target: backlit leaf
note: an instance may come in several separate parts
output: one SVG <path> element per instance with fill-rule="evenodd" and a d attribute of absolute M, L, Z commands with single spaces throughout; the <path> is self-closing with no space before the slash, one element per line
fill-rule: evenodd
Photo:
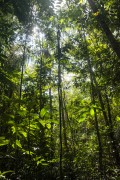
<path fill-rule="evenodd" d="M 50 129 L 51 128 L 51 124 L 47 124 L 47 128 Z"/>
<path fill-rule="evenodd" d="M 81 117 L 78 121 L 80 123 L 85 121 L 85 117 Z"/>
<path fill-rule="evenodd" d="M 15 132 L 16 134 L 16 128 L 17 127 L 13 126 L 11 127 L 13 135 Z"/>
<path fill-rule="evenodd" d="M 47 111 L 47 110 L 43 108 L 40 113 L 41 118 L 43 118 L 45 115 Z"/>
<path fill-rule="evenodd" d="M 22 148 L 22 146 L 20 142 L 21 141 L 17 139 L 16 141 L 16 145 L 21 148 Z"/>
<path fill-rule="evenodd" d="M 94 116 L 94 109 L 92 107 L 90 110 L 90 115 L 93 116 Z"/>
<path fill-rule="evenodd" d="M 118 115 L 116 118 L 117 121 L 120 121 L 120 117 Z"/>
<path fill-rule="evenodd" d="M 20 135 L 21 133 L 26 139 L 27 137 L 27 133 L 24 131 L 19 131 Z"/>

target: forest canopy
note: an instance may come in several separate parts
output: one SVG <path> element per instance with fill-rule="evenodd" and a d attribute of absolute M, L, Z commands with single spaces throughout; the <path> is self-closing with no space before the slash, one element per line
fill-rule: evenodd
<path fill-rule="evenodd" d="M 120 0 L 28 0 L 0 0 L 0 179 L 13 180 L 106 180 L 120 180 L 120 87 L 120 80 L 119 76 L 120 72 Z"/>

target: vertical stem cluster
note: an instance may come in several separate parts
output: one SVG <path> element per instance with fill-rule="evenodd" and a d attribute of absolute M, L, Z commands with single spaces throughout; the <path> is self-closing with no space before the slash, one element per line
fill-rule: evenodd
<path fill-rule="evenodd" d="M 117 147 L 118 147 L 114 134 L 113 128 L 112 125 L 111 112 L 110 108 L 109 101 L 108 97 L 106 96 L 107 107 L 107 111 L 106 108 L 105 103 L 104 103 L 101 91 L 99 88 L 98 83 L 96 79 L 95 75 L 92 69 L 89 55 L 89 52 L 86 53 L 88 53 L 88 57 L 87 61 L 90 75 L 92 91 L 92 103 L 95 104 L 94 88 L 96 90 L 97 94 L 100 104 L 102 111 L 103 116 L 104 118 L 105 124 L 108 129 L 108 136 L 111 142 L 111 146 L 114 152 L 114 155 L 113 153 L 116 163 L 116 164 L 119 168 L 120 164 L 120 157 L 119 152 Z M 101 139 L 99 131 L 99 128 L 97 118 L 96 109 L 95 112 L 95 120 L 97 136 L 99 145 L 99 162 L 100 170 L 102 173 L 103 169 L 102 160 L 103 153 Z M 88 52 L 87 43 L 85 37 L 85 35 L 84 34 L 84 39 L 86 43 L 86 48 Z M 107 113 L 108 110 L 108 115 Z"/>
<path fill-rule="evenodd" d="M 94 107 L 94 118 L 96 133 L 98 142 L 99 152 L 99 168 L 101 179 L 103 176 L 103 150 L 102 146 L 101 137 L 100 133 L 98 120 L 97 115 L 96 109 Z M 93 105 L 97 104 L 96 103 L 95 97 L 95 93 L 94 78 L 94 74 L 92 70 L 91 63 L 88 50 L 87 44 L 85 36 L 85 32 L 83 35 L 84 39 L 87 52 L 87 60 L 88 68 L 90 76 L 91 86 L 91 100 Z M 83 31 L 84 33 L 84 28 Z"/>

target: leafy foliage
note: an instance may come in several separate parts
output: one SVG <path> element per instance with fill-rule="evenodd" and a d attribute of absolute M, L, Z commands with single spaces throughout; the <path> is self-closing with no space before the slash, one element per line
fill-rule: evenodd
<path fill-rule="evenodd" d="M 119 4 L 119 0 L 102 1 L 87 0 L 89 1 L 77 0 L 56 2 L 45 0 L 10 0 L 5 0 L 0 2 L 0 179 L 37 179 L 41 178 L 42 180 L 51 179 L 82 179 L 120 179 L 120 111 L 119 92 L 120 88 L 119 81 L 119 47 L 120 29 L 119 17 L 120 11 Z"/>

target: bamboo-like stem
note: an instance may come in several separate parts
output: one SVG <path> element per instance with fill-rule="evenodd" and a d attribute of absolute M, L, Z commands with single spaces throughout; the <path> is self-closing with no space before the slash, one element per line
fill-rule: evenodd
<path fill-rule="evenodd" d="M 61 55 L 60 40 L 60 31 L 58 28 L 57 37 L 57 41 L 58 45 L 57 43 L 58 47 L 57 46 L 58 50 L 58 91 L 59 105 L 59 120 L 60 126 L 59 125 L 60 136 L 59 134 L 60 138 L 59 136 L 60 140 L 60 180 L 63 180 L 62 163 L 62 155 L 63 157 L 62 148 L 62 94 L 61 79 L 61 62 L 60 64 Z"/>

